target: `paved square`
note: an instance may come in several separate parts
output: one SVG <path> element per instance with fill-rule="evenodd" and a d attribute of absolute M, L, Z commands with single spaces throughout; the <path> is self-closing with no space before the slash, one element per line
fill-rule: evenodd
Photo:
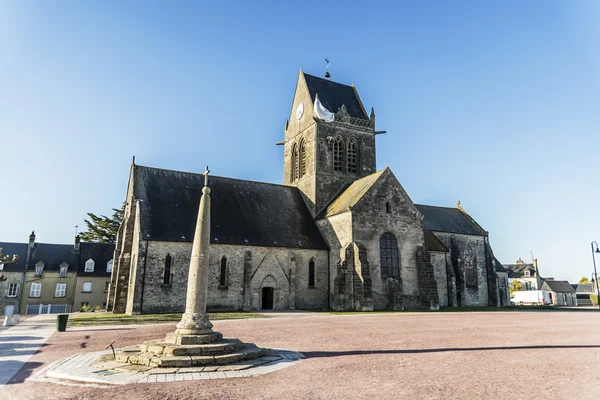
<path fill-rule="evenodd" d="M 533 311 L 529 312 L 494 312 L 416 313 L 345 315 L 294 313 L 278 315 L 267 319 L 216 321 L 215 328 L 229 336 L 242 337 L 261 346 L 292 349 L 302 352 L 306 358 L 296 362 L 290 367 L 260 376 L 242 378 L 134 384 L 115 387 L 93 387 L 67 386 L 26 380 L 51 362 L 82 352 L 102 351 L 113 339 L 119 347 L 137 344 L 173 330 L 173 324 L 146 326 L 132 326 L 80 328 L 64 333 L 55 333 L 29 362 L 0 392 L 0 398 L 34 399 L 41 398 L 147 399 L 238 398 L 297 399 L 320 398 L 518 398 L 537 399 L 576 398 L 580 399 L 597 398 L 600 387 L 600 313 L 592 311 Z"/>

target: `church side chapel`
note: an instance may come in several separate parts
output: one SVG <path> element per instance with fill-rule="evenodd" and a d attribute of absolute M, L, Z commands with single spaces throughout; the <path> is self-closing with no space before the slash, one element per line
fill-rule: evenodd
<path fill-rule="evenodd" d="M 441 306 L 499 306 L 500 300 L 494 257 L 487 232 L 460 206 L 449 208 L 414 204 L 390 168 L 376 169 L 376 135 L 386 132 L 376 130 L 375 111 L 367 113 L 355 87 L 299 72 L 290 118 L 285 123 L 284 149 L 283 185 L 249 181 L 211 175 L 211 208 L 208 297 L 208 310 L 331 309 L 341 311 L 437 309 Z M 131 166 L 127 191 L 125 217 L 118 233 L 108 303 L 109 312 L 133 314 L 182 312 L 185 307 L 188 268 L 204 177 L 202 173 L 181 172 L 135 165 L 135 159 Z"/>

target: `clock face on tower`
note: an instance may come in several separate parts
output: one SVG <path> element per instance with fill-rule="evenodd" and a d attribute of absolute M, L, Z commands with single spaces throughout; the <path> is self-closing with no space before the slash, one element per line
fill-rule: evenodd
<path fill-rule="evenodd" d="M 303 115 L 304 108 L 303 103 L 299 103 L 296 110 L 296 117 L 299 121 Z"/>

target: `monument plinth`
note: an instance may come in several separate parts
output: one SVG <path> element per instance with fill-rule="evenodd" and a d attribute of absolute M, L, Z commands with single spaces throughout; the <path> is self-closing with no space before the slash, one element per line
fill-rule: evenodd
<path fill-rule="evenodd" d="M 207 299 L 210 235 L 210 189 L 208 185 L 208 175 L 209 171 L 207 166 L 204 176 L 204 183 L 190 261 L 185 312 L 175 331 L 166 335 L 165 339 L 146 342 L 142 345 L 125 348 L 115 356 L 117 362 L 154 367 L 186 367 L 229 364 L 244 360 L 257 358 L 263 355 L 264 350 L 253 344 L 246 344 L 237 339 L 223 339 L 221 333 L 212 331 L 213 326 L 206 311 L 207 305 Z"/>

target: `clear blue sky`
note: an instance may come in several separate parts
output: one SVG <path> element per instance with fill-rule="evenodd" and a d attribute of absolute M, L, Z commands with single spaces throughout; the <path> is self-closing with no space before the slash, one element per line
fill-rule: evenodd
<path fill-rule="evenodd" d="M 415 202 L 452 207 L 459 198 L 467 211 L 489 231 L 495 254 L 503 262 L 514 262 L 519 256 L 528 261 L 532 250 L 544 276 L 573 280 L 592 273 L 590 240 L 600 240 L 600 3 L 596 1 L 444 1 L 358 2 L 314 1 L 201 2 L 103 1 L 24 2 L 0 1 L 0 180 L 0 241 L 25 241 L 33 228 L 42 242 L 72 242 L 75 224 L 83 228 L 86 212 L 109 214 L 123 202 L 132 154 L 141 165 L 200 172 L 207 163 L 215 175 L 282 183 L 282 148 L 274 145 L 282 139 L 299 69 L 321 76 L 325 57 L 330 57 L 333 80 L 356 86 L 366 107 L 376 107 L 378 127 L 389 132 L 378 137 L 378 169 L 389 165 Z"/>

